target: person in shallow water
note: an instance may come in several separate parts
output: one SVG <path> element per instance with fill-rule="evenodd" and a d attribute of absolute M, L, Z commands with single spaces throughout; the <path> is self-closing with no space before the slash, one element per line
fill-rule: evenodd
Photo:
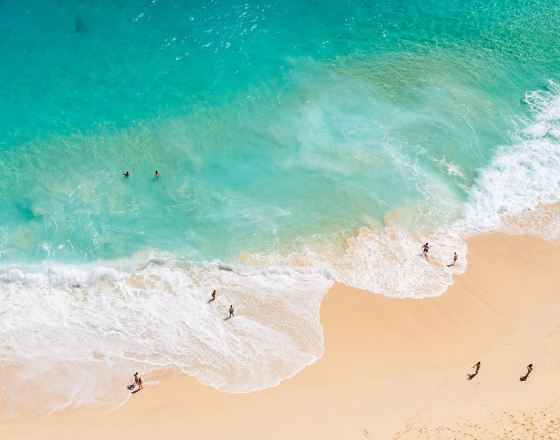
<path fill-rule="evenodd" d="M 134 383 L 128 386 L 127 388 L 132 391 L 136 387 L 141 385 L 141 380 L 139 376 L 137 375 L 140 373 L 136 372 L 134 374 Z M 141 389 L 140 387 L 139 389 Z"/>
<path fill-rule="evenodd" d="M 124 172 L 123 175 L 125 177 L 129 177 L 130 175 L 129 171 L 128 170 Z"/>
<path fill-rule="evenodd" d="M 230 305 L 229 310 L 229 318 L 233 317 L 234 315 L 234 310 L 233 305 Z"/>
<path fill-rule="evenodd" d="M 157 169 L 155 172 L 155 178 L 159 178 L 160 174 L 159 176 L 159 172 Z"/>
<path fill-rule="evenodd" d="M 454 252 L 453 258 L 453 262 L 450 264 L 446 266 L 449 267 L 450 267 L 455 265 L 458 258 L 458 256 L 456 252 Z"/>
<path fill-rule="evenodd" d="M 427 257 L 429 249 L 430 249 L 430 247 L 427 241 L 422 247 L 423 253 L 424 256 Z"/>
<path fill-rule="evenodd" d="M 139 391 L 143 389 L 143 382 L 141 378 L 141 377 L 138 376 L 138 373 L 136 373 L 135 376 L 135 382 L 138 388 L 137 391 Z"/>

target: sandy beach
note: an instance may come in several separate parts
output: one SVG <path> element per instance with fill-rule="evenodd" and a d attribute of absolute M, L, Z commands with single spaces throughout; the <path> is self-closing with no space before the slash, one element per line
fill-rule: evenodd
<path fill-rule="evenodd" d="M 560 439 L 560 44 L 560 2 L 539 0 L 507 2 L 395 0 L 372 1 L 320 1 L 0 0 L 0 61 L 0 234 L 0 440 L 277 440 Z"/>
<path fill-rule="evenodd" d="M 163 371 L 160 377 L 145 377 L 146 387 L 121 408 L 113 410 L 78 408 L 44 416 L 24 415 L 1 424 L 0 437 L 4 439 L 167 439 L 357 439 L 559 439 L 560 432 L 560 246 L 537 238 L 492 233 L 469 239 L 468 269 L 443 296 L 420 300 L 390 298 L 335 285 L 326 296 L 321 308 L 321 320 L 325 335 L 325 354 L 320 360 L 277 387 L 253 394 L 227 394 L 201 385 L 191 378 Z M 478 360 L 482 363 L 479 374 L 469 381 L 467 375 Z M 525 382 L 519 380 L 531 362 L 535 369 Z"/>

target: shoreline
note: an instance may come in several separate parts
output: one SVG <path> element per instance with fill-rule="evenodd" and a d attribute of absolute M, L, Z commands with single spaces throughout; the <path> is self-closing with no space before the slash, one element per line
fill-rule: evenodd
<path fill-rule="evenodd" d="M 227 394 L 202 385 L 192 378 L 163 371 L 159 377 L 145 377 L 145 384 L 160 378 L 162 383 L 155 387 L 147 386 L 124 406 L 113 410 L 78 408 L 44 416 L 23 415 L 0 424 L 0 436 L 11 439 L 124 438 L 148 439 L 158 434 L 169 439 L 196 438 L 302 438 L 412 438 L 465 438 L 469 435 L 503 438 L 539 434 L 545 438 L 560 429 L 560 405 L 552 390 L 560 385 L 557 373 L 560 362 L 560 328 L 555 324 L 560 317 L 560 290 L 557 286 L 560 267 L 560 245 L 532 237 L 488 233 L 468 239 L 469 261 L 466 273 L 455 277 L 455 283 L 442 295 L 433 298 L 409 299 L 385 297 L 336 284 L 324 298 L 320 310 L 325 342 L 324 357 L 275 387 L 249 394 Z M 465 379 L 476 361 L 482 361 L 480 374 L 471 381 Z M 535 365 L 527 382 L 518 381 L 529 362 Z"/>

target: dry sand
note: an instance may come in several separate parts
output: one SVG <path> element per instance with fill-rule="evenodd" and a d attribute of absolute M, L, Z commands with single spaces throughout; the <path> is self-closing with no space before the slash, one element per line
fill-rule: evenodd
<path fill-rule="evenodd" d="M 393 299 L 335 285 L 327 295 L 320 310 L 325 334 L 325 356 L 316 363 L 277 387 L 253 394 L 227 394 L 202 386 L 192 379 L 167 373 L 159 386 L 147 387 L 122 408 L 112 411 L 78 409 L 41 417 L 23 416 L 2 425 L 0 432 L 1 439 L 166 439 L 392 439 L 560 439 L 560 246 L 531 237 L 486 234 L 469 240 L 469 266 L 466 274 L 458 277 L 447 293 L 431 300 Z M 482 363 L 480 373 L 470 382 L 466 378 L 476 360 Z M 526 382 L 518 380 L 531 362 L 535 368 Z"/>

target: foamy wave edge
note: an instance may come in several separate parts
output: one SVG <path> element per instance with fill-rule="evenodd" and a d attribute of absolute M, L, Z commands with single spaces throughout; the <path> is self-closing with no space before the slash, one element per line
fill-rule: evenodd
<path fill-rule="evenodd" d="M 488 231 L 535 235 L 550 240 L 560 240 L 560 222 L 555 205 L 560 198 L 560 86 L 550 81 L 544 90 L 529 93 L 524 97 L 532 118 L 517 133 L 514 144 L 501 147 L 489 166 L 482 170 L 460 220 L 435 231 L 408 232 L 393 225 L 377 230 L 364 228 L 347 240 L 343 249 L 332 247 L 311 248 L 305 246 L 290 255 L 252 255 L 233 267 L 217 262 L 191 264 L 178 262 L 168 256 L 142 257 L 128 261 L 89 266 L 0 267 L 0 362 L 4 375 L 0 391 L 7 399 L 5 416 L 15 415 L 22 409 L 42 412 L 82 405 L 118 406 L 131 396 L 125 386 L 135 370 L 148 377 L 156 370 L 174 368 L 203 383 L 228 392 L 251 392 L 274 386 L 320 358 L 323 352 L 323 334 L 318 315 L 323 296 L 335 282 L 390 296 L 422 298 L 442 294 L 453 282 L 453 277 L 466 271 L 468 250 L 464 239 Z M 420 255 L 420 245 L 427 240 L 432 246 L 428 261 Z M 224 321 L 230 303 L 236 305 L 236 318 Z M 455 266 L 448 267 L 454 250 L 461 256 Z M 207 303 L 212 289 L 219 291 L 215 302 Z"/>
<path fill-rule="evenodd" d="M 82 267 L 52 266 L 25 271 L 14 267 L 0 269 L 0 312 L 1 320 L 0 361 L 5 379 L 0 386 L 0 393 L 8 399 L 7 406 L 12 414 L 30 406 L 37 412 L 81 405 L 119 405 L 131 395 L 126 388 L 135 370 L 148 377 L 156 370 L 171 368 L 192 376 L 202 383 L 228 392 L 251 392 L 274 386 L 318 359 L 323 354 L 323 337 L 319 319 L 319 305 L 332 282 L 319 271 L 285 268 L 256 270 L 235 268 L 218 263 L 191 265 L 158 258 L 135 264 L 129 269 L 101 266 Z M 236 317 L 227 320 L 229 304 L 234 304 Z M 209 302 L 211 293 L 216 288 L 217 300 Z"/>

